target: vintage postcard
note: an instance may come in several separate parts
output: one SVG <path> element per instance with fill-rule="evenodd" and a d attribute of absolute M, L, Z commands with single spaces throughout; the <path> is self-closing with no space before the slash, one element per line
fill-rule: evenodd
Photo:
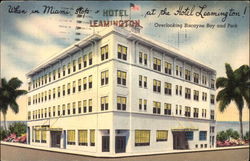
<path fill-rule="evenodd" d="M 217 149 L 218 147 L 235 149 L 236 145 L 243 148 L 244 155 L 230 156 L 228 160 L 248 160 L 249 156 L 245 148 L 249 146 L 249 2 L 245 1 L 207 1 L 168 1 L 45 1 L 5 1 L 0 4 L 1 66 L 1 88 L 0 92 L 1 120 L 1 143 L 3 160 L 28 160 L 34 160 L 36 152 L 28 154 L 33 150 L 51 151 L 51 157 L 56 152 L 82 156 L 97 157 L 130 157 L 137 156 L 139 160 L 150 160 L 151 155 L 164 154 L 157 159 L 166 160 L 169 153 L 175 153 L 173 160 L 182 160 L 177 154 L 185 152 L 188 160 L 193 160 L 192 156 L 202 156 L 201 151 L 209 151 L 211 157 L 205 155 L 199 160 L 221 160 L 223 155 L 231 155 L 232 153 Z M 7 149 L 16 146 L 21 149 L 15 149 L 20 156 L 6 156 Z M 44 153 L 41 158 L 45 160 L 54 160 Z M 68 155 L 63 160 L 71 160 Z"/>

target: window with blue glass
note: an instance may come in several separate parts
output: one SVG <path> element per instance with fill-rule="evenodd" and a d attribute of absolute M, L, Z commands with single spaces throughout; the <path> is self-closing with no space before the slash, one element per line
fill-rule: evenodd
<path fill-rule="evenodd" d="M 191 131 L 187 131 L 189 132 L 185 132 L 185 135 L 187 140 L 193 140 L 193 132 Z"/>
<path fill-rule="evenodd" d="M 200 131 L 199 136 L 199 140 L 206 140 L 207 138 L 207 131 Z"/>

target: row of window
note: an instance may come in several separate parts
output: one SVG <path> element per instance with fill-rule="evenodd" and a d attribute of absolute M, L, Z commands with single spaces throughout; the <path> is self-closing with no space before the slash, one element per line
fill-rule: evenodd
<path fill-rule="evenodd" d="M 46 108 L 34 110 L 32 113 L 32 118 L 33 120 L 53 117 L 59 116 L 58 117 L 67 115 L 84 113 L 91 112 L 93 111 L 92 106 L 92 99 L 88 99 L 90 100 L 85 100 L 71 103 L 63 104 L 62 106 L 58 105 L 56 109 L 56 106 Z M 126 111 L 127 105 L 127 98 L 122 96 L 117 96 L 117 110 L 119 110 Z M 109 109 L 109 100 L 108 96 L 105 96 L 100 98 L 101 101 L 100 108 L 101 111 L 105 111 Z M 161 114 L 161 102 L 153 101 L 153 105 L 152 112 L 154 114 Z M 164 115 L 173 115 L 172 112 L 172 105 L 169 103 L 164 103 Z M 139 99 L 139 110 L 142 111 L 142 110 L 146 111 L 147 109 L 147 102 L 149 102 L 145 99 Z M 191 107 L 185 106 L 184 116 L 189 117 L 191 117 Z M 180 105 L 176 105 L 176 115 L 178 115 L 182 116 L 182 106 Z M 199 115 L 199 109 L 197 108 L 193 108 L 193 117 L 198 119 Z M 207 118 L 207 111 L 206 109 L 202 109 L 202 118 Z M 210 119 L 214 120 L 214 110 L 210 110 Z M 28 114 L 28 120 L 31 120 L 31 111 L 29 111 Z M 87 105 L 88 102 L 88 107 Z"/>
<path fill-rule="evenodd" d="M 88 146 L 88 143 L 90 143 L 90 146 L 95 146 L 95 130 L 91 129 L 90 131 L 89 129 L 89 138 L 88 135 L 88 130 L 83 130 L 78 130 L 78 138 L 77 136 L 79 146 Z M 135 146 L 146 146 L 150 145 L 150 130 L 135 130 Z M 32 141 L 44 143 L 46 143 L 46 130 L 38 130 L 34 129 L 33 132 L 33 134 Z M 156 130 L 156 142 L 168 141 L 168 130 Z M 67 130 L 67 144 L 70 145 L 76 145 L 76 130 Z M 207 140 L 207 131 L 199 131 L 199 140 L 202 141 Z M 184 133 L 187 140 L 193 140 L 193 131 L 188 131 Z"/>
<path fill-rule="evenodd" d="M 84 130 L 78 130 L 78 145 L 81 146 L 88 146 L 88 143 L 91 146 L 95 146 L 95 131 L 94 129 L 88 130 L 82 129 Z M 33 133 L 32 140 L 33 142 L 46 143 L 47 136 L 46 133 L 47 131 L 44 129 L 33 129 Z M 75 145 L 76 143 L 76 133 L 75 135 L 76 130 L 67 130 L 67 144 L 70 145 Z"/>
<path fill-rule="evenodd" d="M 81 57 L 79 57 L 77 63 L 76 60 L 72 60 L 72 62 L 69 62 L 66 67 L 66 65 L 63 65 L 62 68 L 60 67 L 47 74 L 36 79 L 31 82 L 33 83 L 29 83 L 28 91 L 29 90 L 31 90 L 31 86 L 33 85 L 33 89 L 34 89 L 41 86 L 45 85 L 53 80 L 54 81 L 61 78 L 62 77 L 66 76 L 66 72 L 68 76 L 70 73 L 76 72 L 77 66 L 76 68 L 76 64 L 78 64 L 78 70 L 80 70 L 87 67 L 88 64 L 89 66 L 93 64 L 93 57 L 92 52 L 89 52 L 89 53 Z"/>
<path fill-rule="evenodd" d="M 67 115 L 76 114 L 86 113 L 89 112 L 93 112 L 92 103 L 92 99 L 88 99 L 90 100 L 85 100 L 71 103 L 63 104 L 62 106 L 60 105 L 56 106 L 45 108 L 34 110 L 32 113 L 32 120 L 39 119 L 54 117 L 58 116 L 58 117 Z M 127 97 L 117 96 L 117 110 L 126 111 L 127 105 Z M 103 96 L 105 97 L 101 97 L 101 103 L 100 107 L 101 111 L 103 111 L 108 110 L 109 106 L 108 96 Z M 29 111 L 28 114 L 28 120 L 31 120 L 31 111 Z M 87 104 L 88 102 L 88 106 Z"/>
<path fill-rule="evenodd" d="M 32 101 L 33 99 L 33 104 L 36 104 L 45 101 L 57 98 L 60 98 L 62 94 L 62 96 L 69 95 L 70 95 L 72 91 L 72 93 L 76 93 L 76 91 L 80 92 L 82 90 L 87 90 L 87 88 L 91 89 L 93 86 L 92 74 L 88 77 L 89 78 L 85 77 L 82 79 L 78 79 L 78 81 L 73 81 L 71 85 L 71 83 L 64 84 L 66 85 L 59 86 L 56 88 L 52 88 L 54 89 L 50 90 L 33 95 Z M 31 97 L 28 97 L 28 105 L 31 105 Z M 78 82 L 78 84 L 75 83 Z M 66 88 L 67 86 L 67 90 Z M 57 95 L 56 93 L 57 91 Z"/>

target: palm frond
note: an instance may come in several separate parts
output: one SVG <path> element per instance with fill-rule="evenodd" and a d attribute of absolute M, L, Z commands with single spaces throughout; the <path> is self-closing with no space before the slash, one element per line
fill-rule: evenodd
<path fill-rule="evenodd" d="M 19 111 L 19 107 L 17 103 L 15 102 L 17 101 L 13 101 L 10 103 L 10 107 L 14 113 L 18 113 Z"/>
<path fill-rule="evenodd" d="M 19 88 L 22 84 L 22 81 L 15 77 L 16 78 L 11 78 L 8 83 L 8 84 L 11 88 L 15 89 Z"/>
<path fill-rule="evenodd" d="M 15 93 L 16 97 L 20 97 L 19 96 L 27 94 L 27 91 L 25 90 L 16 90 Z"/>
<path fill-rule="evenodd" d="M 216 84 L 216 88 L 225 87 L 227 87 L 228 83 L 228 79 L 224 77 L 219 77 L 218 79 L 217 77 Z"/>
<path fill-rule="evenodd" d="M 233 78 L 233 72 L 232 68 L 230 64 L 226 63 L 225 65 L 227 77 L 230 79 L 231 78 Z"/>
<path fill-rule="evenodd" d="M 241 95 L 239 95 L 234 98 L 236 104 L 239 111 L 243 111 L 242 110 L 244 106 L 244 101 Z"/>
<path fill-rule="evenodd" d="M 225 99 L 226 100 L 221 100 L 219 103 L 219 108 L 220 112 L 224 112 L 227 106 L 230 104 L 231 100 Z"/>

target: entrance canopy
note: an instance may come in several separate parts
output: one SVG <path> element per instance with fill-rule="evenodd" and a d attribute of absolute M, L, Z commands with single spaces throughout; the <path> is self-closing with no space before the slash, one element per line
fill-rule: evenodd
<path fill-rule="evenodd" d="M 171 130 L 174 132 L 178 132 L 187 131 L 198 131 L 198 129 L 196 128 L 176 128 Z"/>

